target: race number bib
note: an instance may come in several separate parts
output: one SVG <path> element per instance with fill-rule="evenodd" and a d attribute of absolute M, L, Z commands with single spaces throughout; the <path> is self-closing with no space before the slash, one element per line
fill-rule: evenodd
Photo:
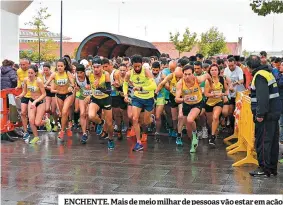
<path fill-rule="evenodd" d="M 212 93 L 215 95 L 216 95 L 214 98 L 219 98 L 219 96 L 222 94 L 222 91 L 213 91 Z M 216 97 L 217 96 L 217 97 Z"/>
<path fill-rule="evenodd" d="M 62 86 L 67 84 L 68 80 L 69 79 L 59 79 L 61 80 L 57 80 L 57 85 Z"/>
<path fill-rule="evenodd" d="M 186 96 L 185 99 L 186 102 L 194 102 L 198 100 L 198 98 L 195 94 L 195 96 Z"/>
<path fill-rule="evenodd" d="M 36 88 L 33 86 L 28 86 L 27 89 L 31 92 L 36 92 Z"/>
<path fill-rule="evenodd" d="M 148 94 L 150 92 L 146 91 L 138 91 L 139 94 Z"/>
<path fill-rule="evenodd" d="M 92 91 L 90 90 L 83 90 L 83 94 L 84 96 L 88 96 L 91 95 Z"/>
<path fill-rule="evenodd" d="M 95 90 L 94 93 L 94 95 L 99 96 L 103 96 L 105 94 L 99 90 Z"/>

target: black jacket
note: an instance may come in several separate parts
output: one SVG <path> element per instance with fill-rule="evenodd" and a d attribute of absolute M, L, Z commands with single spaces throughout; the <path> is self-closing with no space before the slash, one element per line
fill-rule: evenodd
<path fill-rule="evenodd" d="M 260 75 L 257 75 L 255 81 L 255 85 L 256 89 L 254 94 L 254 91 L 251 91 L 251 95 L 255 94 L 257 99 L 257 103 L 252 103 L 251 105 L 253 113 L 256 117 L 272 119 L 275 118 L 277 119 L 281 112 L 282 106 L 281 107 L 281 102 L 279 97 L 271 99 L 269 99 L 269 89 L 268 84 L 266 79 Z M 269 72 L 271 72 L 270 71 L 267 65 L 261 65 L 261 66 L 254 70 L 252 74 L 254 77 L 256 73 L 261 70 L 265 70 Z"/>

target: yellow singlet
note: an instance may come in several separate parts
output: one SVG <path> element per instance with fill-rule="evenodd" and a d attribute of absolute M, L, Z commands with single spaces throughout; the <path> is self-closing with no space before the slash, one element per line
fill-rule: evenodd
<path fill-rule="evenodd" d="M 62 73 L 64 74 L 60 74 L 57 72 L 56 71 L 54 81 L 56 85 L 60 86 L 64 86 L 68 84 L 69 83 L 69 79 L 67 73 L 65 72 Z"/>
<path fill-rule="evenodd" d="M 143 68 L 142 67 L 141 73 L 138 74 L 134 72 L 134 69 L 131 70 L 130 79 L 130 80 L 133 84 L 134 87 L 144 87 L 149 85 L 149 83 L 151 83 L 147 77 L 146 77 L 145 73 L 145 69 Z M 142 99 L 149 99 L 154 97 L 154 91 L 148 91 L 142 90 L 144 91 L 134 91 L 134 96 L 135 96 Z"/>
<path fill-rule="evenodd" d="M 212 93 L 216 94 L 214 95 L 219 95 L 221 94 L 223 89 L 223 85 L 219 82 L 215 83 L 213 81 L 213 86 Z M 222 97 L 209 97 L 206 103 L 207 105 L 212 106 L 213 106 L 222 101 Z"/>
<path fill-rule="evenodd" d="M 195 82 L 193 86 L 189 88 L 187 86 L 184 81 L 183 79 L 182 82 L 182 95 L 184 99 L 184 103 L 192 105 L 192 104 L 196 104 L 201 102 L 203 97 L 202 95 L 202 91 L 198 82 L 197 83 L 197 79 L 195 79 Z"/>
<path fill-rule="evenodd" d="M 18 86 L 18 88 L 22 88 L 24 84 L 24 79 L 28 77 L 28 70 L 25 71 L 20 68 L 17 70 L 18 82 L 17 88 Z"/>
<path fill-rule="evenodd" d="M 105 90 L 106 86 L 105 81 L 106 77 L 105 76 L 105 72 L 103 71 L 101 76 L 99 80 L 99 84 L 97 88 L 94 85 L 94 83 L 97 79 L 93 73 L 91 73 L 90 72 L 89 79 L 90 82 L 93 95 L 93 97 L 97 98 L 98 99 L 102 99 L 108 97 L 109 95 L 104 93 L 99 90 L 96 89 L 99 88 L 104 88 Z"/>
<path fill-rule="evenodd" d="M 37 84 L 37 79 L 36 77 L 32 83 L 28 78 L 26 82 L 27 86 L 27 95 L 29 92 L 29 94 L 31 98 L 31 93 L 40 93 L 40 90 L 38 85 Z"/>
<path fill-rule="evenodd" d="M 174 73 L 173 74 L 172 73 L 173 77 L 171 81 L 169 82 L 169 86 L 170 90 L 169 90 L 172 95 L 176 96 L 176 88 L 177 82 L 178 82 Z"/>

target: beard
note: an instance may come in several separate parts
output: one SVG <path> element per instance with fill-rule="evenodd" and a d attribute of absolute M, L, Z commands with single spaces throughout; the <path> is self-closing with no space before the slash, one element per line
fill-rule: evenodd
<path fill-rule="evenodd" d="M 141 68 L 139 71 L 138 71 L 134 69 L 135 73 L 140 74 L 142 70 Z"/>

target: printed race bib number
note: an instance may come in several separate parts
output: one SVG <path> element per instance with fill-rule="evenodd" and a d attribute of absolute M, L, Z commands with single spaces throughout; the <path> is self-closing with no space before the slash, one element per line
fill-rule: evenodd
<path fill-rule="evenodd" d="M 31 92 L 35 92 L 36 90 L 37 89 L 33 86 L 28 86 L 27 89 Z"/>
<path fill-rule="evenodd" d="M 67 84 L 68 80 L 69 79 L 60 79 L 62 80 L 57 80 L 57 85 L 62 86 Z"/>
<path fill-rule="evenodd" d="M 146 91 L 138 91 L 139 94 L 148 94 L 150 92 Z"/>
<path fill-rule="evenodd" d="M 103 96 L 105 94 L 99 90 L 95 90 L 94 93 L 94 95 L 99 96 Z"/>
<path fill-rule="evenodd" d="M 84 96 L 88 96 L 91 95 L 92 91 L 90 90 L 84 90 L 83 93 Z"/>
<path fill-rule="evenodd" d="M 217 97 L 215 96 L 214 98 L 219 98 L 219 97 L 222 93 L 222 91 L 213 91 L 212 93 L 215 95 L 217 95 Z"/>
<path fill-rule="evenodd" d="M 185 101 L 188 102 L 194 102 L 198 100 L 198 97 L 196 96 L 187 96 L 186 98 L 185 96 Z"/>

